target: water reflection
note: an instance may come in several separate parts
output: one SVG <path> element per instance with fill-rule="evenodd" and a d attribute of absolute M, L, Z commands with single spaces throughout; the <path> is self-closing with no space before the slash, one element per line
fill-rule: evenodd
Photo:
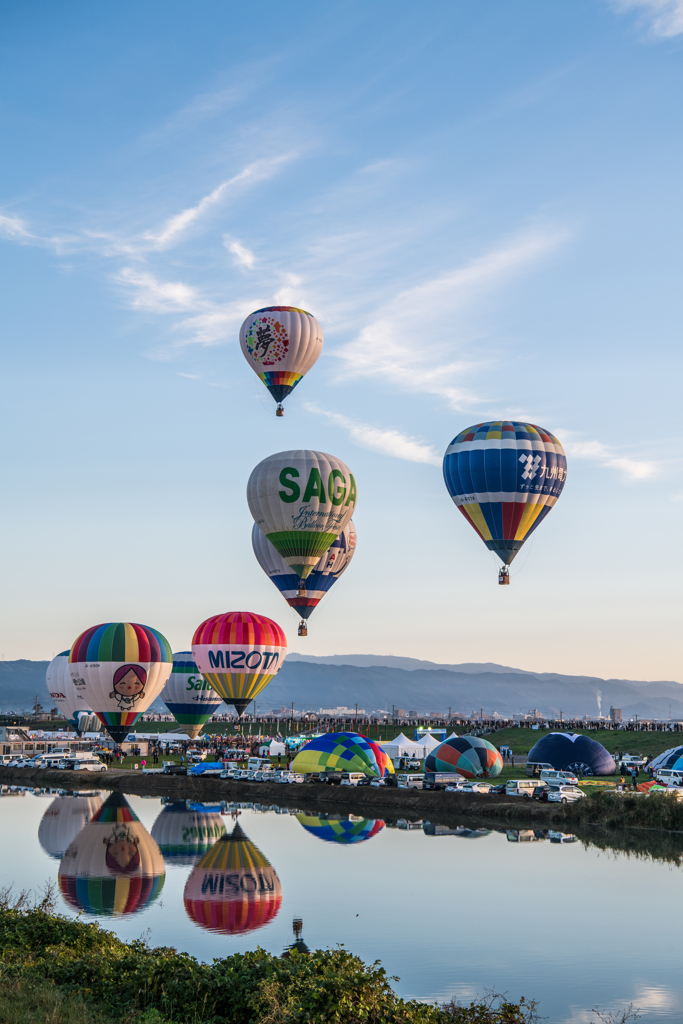
<path fill-rule="evenodd" d="M 112 793 L 67 848 L 60 864 L 58 878 L 61 891 L 67 903 L 75 909 L 94 915 L 125 915 L 138 912 L 155 900 L 163 886 L 165 875 L 164 859 L 156 843 L 141 823 L 123 795 Z"/>
<path fill-rule="evenodd" d="M 170 802 L 163 807 L 152 828 L 151 835 L 158 845 L 165 860 L 174 864 L 193 864 L 227 833 L 226 827 L 222 817 L 223 805 L 186 801 Z"/>
<path fill-rule="evenodd" d="M 184 889 L 184 900 L 186 911 L 193 922 L 206 929 L 231 935 L 249 932 L 262 927 L 275 918 L 282 904 L 282 892 L 279 878 L 270 863 L 245 834 L 238 823 L 231 834 L 222 838 L 204 855 L 191 872 Z"/>
<path fill-rule="evenodd" d="M 314 814 L 300 813 L 295 816 L 305 830 L 324 841 L 349 845 L 367 840 L 378 834 L 384 827 L 384 820 L 370 819 L 349 815 L 345 816 L 330 814 Z"/>
<path fill-rule="evenodd" d="M 38 839 L 43 850 L 52 858 L 61 860 L 70 844 L 101 807 L 103 801 L 99 792 L 95 792 L 67 794 L 56 797 L 44 813 L 38 829 Z"/>
<path fill-rule="evenodd" d="M 462 826 L 451 828 L 429 822 L 424 822 L 423 827 L 424 835 L 433 836 L 453 836 L 468 839 L 476 839 L 485 837 L 492 834 L 492 830 L 483 828 L 475 829 Z"/>

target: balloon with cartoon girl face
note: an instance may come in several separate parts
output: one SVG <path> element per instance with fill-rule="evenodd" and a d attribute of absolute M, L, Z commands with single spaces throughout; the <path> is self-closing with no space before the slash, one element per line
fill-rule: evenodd
<path fill-rule="evenodd" d="M 160 632 L 149 627 L 133 623 L 118 622 L 97 625 L 83 632 L 74 643 L 69 654 L 69 668 L 75 689 L 83 693 L 87 702 L 115 742 L 122 742 L 130 728 L 159 695 L 169 678 L 172 668 L 172 654 L 168 642 Z"/>

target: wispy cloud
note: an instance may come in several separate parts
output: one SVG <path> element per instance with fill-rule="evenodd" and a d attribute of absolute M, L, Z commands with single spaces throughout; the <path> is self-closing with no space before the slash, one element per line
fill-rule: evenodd
<path fill-rule="evenodd" d="M 599 441 L 571 441 L 571 432 L 559 430 L 559 436 L 567 455 L 573 458 L 590 460 L 596 462 L 602 466 L 618 470 L 630 481 L 640 481 L 652 479 L 661 473 L 662 466 L 661 462 L 649 459 L 638 459 L 622 455 Z"/>
<path fill-rule="evenodd" d="M 446 399 L 454 408 L 461 409 L 473 406 L 480 401 L 463 385 L 462 378 L 477 365 L 469 359 L 453 358 L 453 349 L 458 347 L 458 338 L 454 336 L 453 315 L 484 292 L 506 284 L 512 277 L 553 252 L 567 236 L 567 232 L 555 230 L 537 230 L 525 234 L 460 267 L 400 293 L 376 311 L 370 322 L 355 339 L 333 353 L 342 361 L 345 375 L 350 377 L 369 376 L 392 382 L 405 390 L 431 393 Z"/>
<path fill-rule="evenodd" d="M 240 242 L 236 239 L 231 238 L 229 235 L 224 235 L 223 241 L 226 248 L 235 258 L 235 263 L 248 269 L 252 269 L 256 260 L 255 254 Z"/>
<path fill-rule="evenodd" d="M 442 459 L 433 446 L 394 429 L 385 429 L 374 427 L 329 410 L 322 409 L 314 403 L 305 403 L 305 410 L 324 417 L 347 431 L 354 442 L 360 446 L 379 453 L 408 461 L 437 465 L 441 464 Z"/>
<path fill-rule="evenodd" d="M 683 0 L 612 0 L 612 6 L 619 11 L 628 11 L 633 10 L 641 13 L 643 23 L 647 25 L 651 36 L 662 39 L 672 38 L 683 34 Z"/>
<path fill-rule="evenodd" d="M 23 241 L 28 241 L 35 237 L 28 229 L 22 218 L 0 214 L 0 236 L 10 240 Z"/>
<path fill-rule="evenodd" d="M 128 299 L 132 308 L 161 314 L 174 312 L 195 310 L 202 306 L 203 302 L 197 290 L 191 286 L 179 281 L 163 281 L 150 272 L 126 266 L 115 276 L 115 280 L 128 290 Z"/>

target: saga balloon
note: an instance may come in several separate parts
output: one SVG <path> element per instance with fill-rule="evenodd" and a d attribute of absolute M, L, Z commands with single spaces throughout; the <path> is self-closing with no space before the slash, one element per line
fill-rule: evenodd
<path fill-rule="evenodd" d="M 80 732 L 85 730 L 92 731 L 99 731 L 101 723 L 93 714 L 85 698 L 84 694 L 75 687 L 69 670 L 69 651 L 67 650 L 57 655 L 50 663 L 46 671 L 46 681 L 48 692 L 64 718 Z"/>
<path fill-rule="evenodd" d="M 513 421 L 492 421 L 470 427 L 460 432 L 449 445 L 444 456 L 443 469 L 446 486 L 454 502 L 490 550 L 495 552 L 504 564 L 499 574 L 499 583 L 509 584 L 508 567 L 525 541 L 549 513 L 562 491 L 566 477 L 566 456 L 561 444 L 549 431 L 529 423 Z"/>
<path fill-rule="evenodd" d="M 287 645 L 285 634 L 276 622 L 264 616 L 247 612 L 231 612 L 213 616 L 197 626 L 192 643 L 192 653 L 199 669 L 215 690 L 226 702 L 233 705 L 240 717 L 250 703 L 265 687 L 281 668 L 286 655 Z"/>
<path fill-rule="evenodd" d="M 348 467 L 336 457 L 317 451 L 300 450 L 277 453 L 260 462 L 252 472 L 247 485 L 247 498 L 250 510 L 256 524 L 295 573 L 303 579 L 309 576 L 324 553 L 341 533 L 353 516 L 357 495 L 356 482 Z"/>
<path fill-rule="evenodd" d="M 198 670 L 191 651 L 185 651 L 173 655 L 173 662 L 171 675 L 161 695 L 166 706 L 191 739 L 195 739 L 200 733 L 205 725 L 222 704 L 222 699 L 213 689 L 210 683 L 202 677 Z"/>
<path fill-rule="evenodd" d="M 70 673 L 77 691 L 82 693 L 115 742 L 122 742 L 130 728 L 159 695 L 171 674 L 172 654 L 168 642 L 160 632 L 137 623 L 118 622 L 94 626 L 82 633 L 73 644 L 69 657 Z"/>
<path fill-rule="evenodd" d="M 272 306 L 260 309 L 250 314 L 240 328 L 240 344 L 246 360 L 268 389 L 277 404 L 276 415 L 283 416 L 282 403 L 317 360 L 323 348 L 323 334 L 321 326 L 313 315 L 301 309 L 285 306 Z"/>
<path fill-rule="evenodd" d="M 204 804 L 190 801 L 178 801 L 164 806 L 152 826 L 151 835 L 158 845 L 165 860 L 177 864 L 193 864 L 211 848 L 227 831 L 221 813 L 221 805 Z"/>
<path fill-rule="evenodd" d="M 291 569 L 255 523 L 252 530 L 252 546 L 259 565 L 274 584 L 288 603 L 303 618 L 299 628 L 299 635 L 307 635 L 305 623 L 325 595 L 348 567 L 355 551 L 357 538 L 355 527 L 351 519 L 313 568 L 306 581 L 305 590 L 302 594 L 299 577 Z"/>

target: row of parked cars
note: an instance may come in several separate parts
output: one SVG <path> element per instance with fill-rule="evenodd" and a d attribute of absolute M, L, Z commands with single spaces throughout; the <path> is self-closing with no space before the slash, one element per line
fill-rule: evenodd
<path fill-rule="evenodd" d="M 29 758 L 23 755 L 15 757 L 8 755 L 1 755 L 0 765 L 15 768 L 55 768 L 69 770 L 78 770 L 102 772 L 107 770 L 107 766 L 93 754 L 88 752 L 73 752 L 66 748 L 54 748 L 49 753 L 37 755 L 33 758 Z"/>
<path fill-rule="evenodd" d="M 509 780 L 505 783 L 493 784 L 478 780 L 467 780 L 450 772 L 444 773 L 428 772 L 412 775 L 397 775 L 397 784 L 399 788 L 413 788 L 439 790 L 450 792 L 477 793 L 513 796 L 539 799 L 550 802 L 570 803 L 585 797 L 585 793 L 578 788 L 578 778 L 570 772 L 549 769 L 541 771 L 539 779 Z"/>

